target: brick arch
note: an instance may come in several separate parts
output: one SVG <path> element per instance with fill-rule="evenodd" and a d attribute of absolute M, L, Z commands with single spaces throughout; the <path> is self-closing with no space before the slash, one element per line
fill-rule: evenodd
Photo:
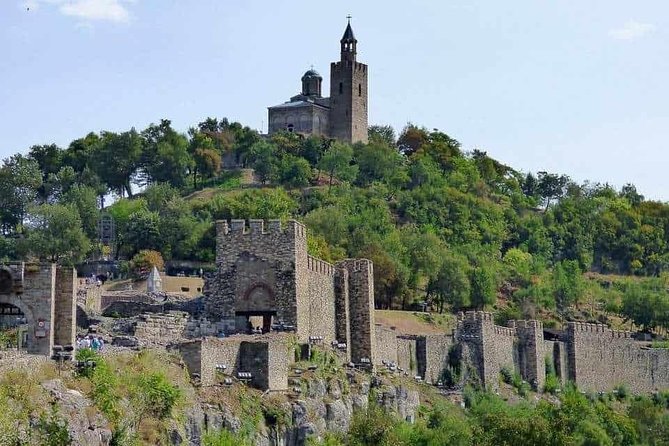
<path fill-rule="evenodd" d="M 237 302 L 236 309 L 238 311 L 251 312 L 269 312 L 276 311 L 276 302 L 274 290 L 266 282 L 255 282 L 247 287 L 246 291 L 242 294 L 242 299 Z"/>

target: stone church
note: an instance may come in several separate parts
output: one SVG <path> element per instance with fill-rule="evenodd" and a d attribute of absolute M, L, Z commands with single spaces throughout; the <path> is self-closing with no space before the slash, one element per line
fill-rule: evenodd
<path fill-rule="evenodd" d="M 349 21 L 340 43 L 341 47 L 340 61 L 330 63 L 330 97 L 322 97 L 322 77 L 317 71 L 310 69 L 301 77 L 302 87 L 301 93 L 290 98 L 288 102 L 268 108 L 269 135 L 283 130 L 305 134 L 317 135 L 334 138 L 350 143 L 367 142 L 368 114 L 368 74 L 366 65 L 356 61 L 357 43 Z"/>

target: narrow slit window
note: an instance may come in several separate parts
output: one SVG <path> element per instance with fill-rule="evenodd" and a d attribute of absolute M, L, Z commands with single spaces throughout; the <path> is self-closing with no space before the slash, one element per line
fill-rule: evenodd
<path fill-rule="evenodd" d="M 360 83 L 358 86 L 358 95 L 361 96 L 362 96 L 362 92 L 361 85 Z"/>
<path fill-rule="evenodd" d="M 343 84 L 341 81 L 339 84 L 339 94 L 343 94 Z"/>

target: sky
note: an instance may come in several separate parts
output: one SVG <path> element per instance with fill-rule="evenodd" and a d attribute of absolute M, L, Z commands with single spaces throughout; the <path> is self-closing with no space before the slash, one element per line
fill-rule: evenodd
<path fill-rule="evenodd" d="M 339 59 L 339 43 L 349 13 L 358 43 L 358 60 L 369 65 L 369 124 L 390 124 L 399 132 L 407 122 L 438 129 L 459 140 L 465 150 L 478 149 L 522 172 L 547 171 L 570 175 L 574 180 L 607 183 L 617 187 L 632 182 L 647 199 L 669 201 L 669 146 L 669 3 L 665 0 L 515 0 L 507 3 L 494 0 L 335 1 L 261 0 L 0 0 L 0 159 L 27 150 L 34 144 L 56 143 L 62 147 L 91 131 L 141 129 L 166 117 L 182 132 L 208 117 L 227 117 L 259 130 L 267 130 L 267 107 L 283 102 L 300 91 L 300 77 L 312 64 L 324 77 L 323 91 L 329 91 L 329 63 Z"/>

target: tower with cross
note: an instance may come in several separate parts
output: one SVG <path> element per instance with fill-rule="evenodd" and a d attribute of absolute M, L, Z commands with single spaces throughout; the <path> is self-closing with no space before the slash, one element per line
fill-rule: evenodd
<path fill-rule="evenodd" d="M 322 97 L 322 76 L 312 67 L 301 77 L 302 87 L 301 93 L 293 97 L 287 102 L 268 108 L 269 134 L 285 131 L 329 137 L 350 143 L 367 142 L 368 110 L 368 78 L 367 65 L 357 61 L 357 42 L 351 26 L 351 18 L 349 14 L 347 26 L 340 41 L 340 60 L 330 64 L 330 97 Z"/>

